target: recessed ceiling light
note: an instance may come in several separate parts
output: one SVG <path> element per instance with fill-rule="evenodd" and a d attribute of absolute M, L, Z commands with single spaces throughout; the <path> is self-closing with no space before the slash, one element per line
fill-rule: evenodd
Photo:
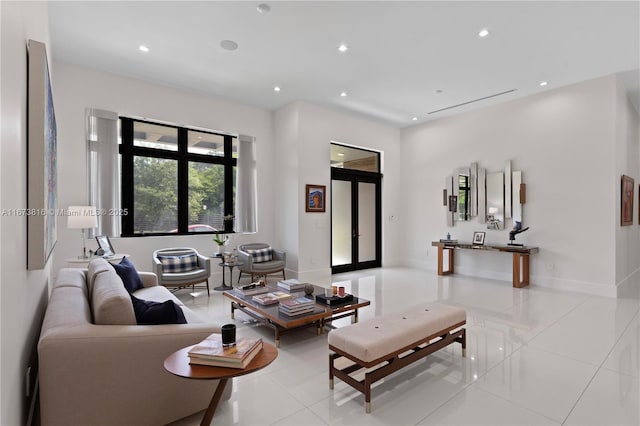
<path fill-rule="evenodd" d="M 347 93 L 345 92 L 341 92 L 340 95 L 342 97 L 346 97 L 347 95 Z"/>
<path fill-rule="evenodd" d="M 147 52 L 149 52 L 149 48 L 148 47 L 144 45 L 140 45 L 139 48 L 139 50 L 146 53 Z"/>
<path fill-rule="evenodd" d="M 257 11 L 262 14 L 266 14 L 270 12 L 270 7 L 268 4 L 264 3 L 257 5 Z"/>
<path fill-rule="evenodd" d="M 549 84 L 548 83 L 547 81 L 546 81 L 542 81 L 538 84 L 543 87 Z"/>
<path fill-rule="evenodd" d="M 276 92 L 280 92 L 281 90 L 282 89 L 278 86 L 276 86 L 272 89 Z"/>
<path fill-rule="evenodd" d="M 416 116 L 412 117 L 412 121 L 417 121 L 418 119 L 418 117 L 414 117 Z"/>
<path fill-rule="evenodd" d="M 220 43 L 220 45 L 223 49 L 231 51 L 235 50 L 238 48 L 238 44 L 235 42 L 231 40 L 222 40 Z"/>
<path fill-rule="evenodd" d="M 338 48 L 339 51 L 342 52 L 346 52 L 349 48 L 346 44 L 340 44 Z"/>
<path fill-rule="evenodd" d="M 489 35 L 489 31 L 487 29 L 483 29 L 479 31 L 478 35 L 479 37 L 483 38 Z"/>
<path fill-rule="evenodd" d="M 342 153 L 337 153 L 338 156 L 343 156 L 346 154 Z"/>

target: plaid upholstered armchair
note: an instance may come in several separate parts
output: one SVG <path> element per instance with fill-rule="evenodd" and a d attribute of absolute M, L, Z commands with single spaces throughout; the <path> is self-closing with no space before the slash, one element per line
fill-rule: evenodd
<path fill-rule="evenodd" d="M 269 244 L 263 243 L 251 243 L 238 245 L 238 261 L 241 263 L 238 283 L 243 273 L 251 274 L 251 281 L 253 282 L 255 276 L 266 276 L 270 274 L 282 272 L 283 279 L 285 279 L 286 252 L 272 248 Z"/>
<path fill-rule="evenodd" d="M 189 286 L 195 291 L 195 284 L 206 282 L 207 293 L 209 296 L 209 278 L 211 271 L 210 262 L 208 257 L 201 255 L 193 248 L 180 247 L 178 248 L 167 248 L 154 251 L 153 256 L 153 261 L 154 271 L 158 278 L 158 284 L 167 287 L 172 287 L 178 289 L 185 288 Z"/>

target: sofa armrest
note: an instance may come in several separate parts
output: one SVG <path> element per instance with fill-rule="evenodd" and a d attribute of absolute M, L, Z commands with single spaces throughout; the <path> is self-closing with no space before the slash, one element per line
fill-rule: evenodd
<path fill-rule="evenodd" d="M 158 258 L 154 256 L 153 259 L 153 272 L 159 277 L 161 277 L 163 272 L 163 266 L 161 262 Z"/>
<path fill-rule="evenodd" d="M 151 287 L 159 285 L 158 284 L 158 278 L 156 274 L 152 272 L 139 272 L 139 275 L 142 281 L 143 287 L 148 288 L 146 287 Z"/>
<path fill-rule="evenodd" d="M 274 260 L 281 260 L 285 262 L 286 264 L 286 252 L 282 250 L 274 249 L 272 249 L 272 256 Z"/>
<path fill-rule="evenodd" d="M 211 269 L 210 262 L 210 258 L 201 254 L 197 254 L 198 260 L 198 267 L 206 270 L 210 275 Z"/>
<path fill-rule="evenodd" d="M 98 326 L 91 323 L 69 327 L 58 327 L 44 331 L 38 345 L 40 371 L 41 407 L 43 424 L 57 425 L 70 424 L 164 424 L 205 408 L 217 384 L 215 380 L 189 380 L 175 376 L 164 369 L 164 360 L 171 354 L 181 348 L 200 342 L 211 333 L 219 332 L 219 326 L 207 324 L 164 325 L 142 326 Z"/>
<path fill-rule="evenodd" d="M 239 268 L 240 270 L 245 272 L 249 272 L 252 270 L 253 266 L 253 256 L 252 256 L 245 252 L 239 249 L 237 251 L 238 258 L 238 262 L 242 263 Z"/>

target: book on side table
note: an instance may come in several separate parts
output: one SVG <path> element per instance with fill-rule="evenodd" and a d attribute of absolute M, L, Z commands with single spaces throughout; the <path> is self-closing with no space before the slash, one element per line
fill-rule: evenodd
<path fill-rule="evenodd" d="M 192 347 L 188 354 L 190 359 L 189 364 L 234 368 L 245 368 L 262 349 L 263 343 L 261 338 L 246 338 L 242 337 L 237 339 L 235 347 L 223 347 L 220 333 L 213 333 L 200 343 Z"/>

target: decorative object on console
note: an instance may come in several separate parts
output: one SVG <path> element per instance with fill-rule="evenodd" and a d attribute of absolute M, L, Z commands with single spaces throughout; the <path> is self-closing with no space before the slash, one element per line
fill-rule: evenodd
<path fill-rule="evenodd" d="M 326 186 L 322 185 L 316 185 L 306 184 L 306 199 L 305 212 L 325 212 L 326 210 L 325 204 L 326 196 Z"/>
<path fill-rule="evenodd" d="M 28 137 L 27 207 L 29 212 L 43 212 L 39 214 L 27 214 L 27 270 L 43 269 L 57 241 L 56 222 L 57 216 L 53 213 L 57 207 L 57 129 L 45 44 L 32 40 L 28 40 L 28 126 L 27 133 Z"/>
<path fill-rule="evenodd" d="M 304 289 L 305 294 L 308 295 L 312 295 L 314 292 L 314 286 L 311 284 L 305 284 Z"/>
<path fill-rule="evenodd" d="M 530 228 L 526 226 L 523 230 L 521 222 L 516 222 L 516 224 L 509 234 L 509 241 L 508 245 L 513 246 L 523 246 L 523 244 L 521 244 L 515 243 L 515 235 L 526 231 Z"/>
<path fill-rule="evenodd" d="M 634 193 L 634 179 L 626 175 L 622 175 L 621 184 L 621 226 L 627 226 L 633 224 L 633 215 Z"/>
<path fill-rule="evenodd" d="M 474 246 L 479 246 L 484 245 L 485 236 L 485 232 L 474 232 L 473 238 L 473 242 L 472 240 Z"/>
<path fill-rule="evenodd" d="M 68 210 L 67 223 L 68 228 L 73 229 L 81 229 L 82 245 L 82 254 L 77 258 L 82 259 L 88 259 L 86 248 L 86 244 L 85 229 L 92 229 L 97 227 L 97 215 L 95 206 L 69 206 Z"/>

